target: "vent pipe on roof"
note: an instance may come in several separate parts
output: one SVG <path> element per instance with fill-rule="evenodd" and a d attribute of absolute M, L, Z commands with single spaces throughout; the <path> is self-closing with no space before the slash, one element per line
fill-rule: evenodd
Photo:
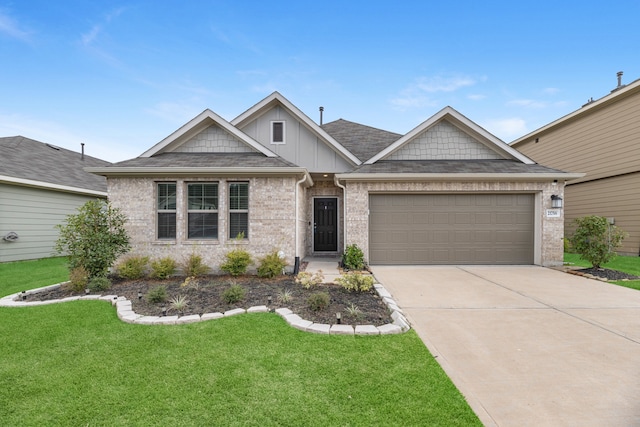
<path fill-rule="evenodd" d="M 622 81 L 623 71 L 619 71 L 618 73 L 617 71 L 617 86 L 619 89 L 622 85 Z"/>
<path fill-rule="evenodd" d="M 84 160 L 84 149 L 85 143 L 81 143 L 81 159 Z"/>
<path fill-rule="evenodd" d="M 320 124 L 322 127 L 323 121 L 323 115 L 324 107 L 322 106 L 319 107 L 320 117 Z"/>

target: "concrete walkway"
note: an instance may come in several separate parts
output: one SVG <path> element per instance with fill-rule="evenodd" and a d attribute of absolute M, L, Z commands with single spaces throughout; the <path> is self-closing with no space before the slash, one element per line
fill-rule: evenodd
<path fill-rule="evenodd" d="M 371 269 L 377 278 L 394 297 L 421 338 L 466 398 L 486 426 L 640 426 L 640 292 L 606 283 L 536 266 L 510 266 L 406 267 L 376 266 Z"/>
<path fill-rule="evenodd" d="M 323 283 L 334 283 L 335 279 L 339 277 L 340 273 L 338 269 L 341 258 L 339 257 L 305 257 L 303 261 L 308 263 L 305 269 L 308 273 L 314 274 L 320 270 L 324 276 Z"/>

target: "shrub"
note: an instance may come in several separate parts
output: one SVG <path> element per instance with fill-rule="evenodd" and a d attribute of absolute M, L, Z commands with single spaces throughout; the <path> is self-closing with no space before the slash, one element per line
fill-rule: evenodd
<path fill-rule="evenodd" d="M 164 257 L 151 262 L 151 270 L 152 268 L 151 276 L 152 278 L 161 279 L 165 279 L 170 276 L 176 271 L 177 265 L 175 261 L 170 257 Z"/>
<path fill-rule="evenodd" d="M 129 249 L 129 238 L 124 227 L 126 218 L 119 209 L 112 207 L 107 201 L 95 199 L 87 202 L 79 208 L 77 214 L 67 216 L 65 223 L 56 226 L 60 231 L 54 249 L 57 254 L 67 254 L 69 259 L 69 266 L 71 270 L 77 267 L 85 268 L 90 278 L 97 276 L 106 276 L 108 270 L 119 256 L 125 254 Z"/>
<path fill-rule="evenodd" d="M 111 281 L 107 277 L 103 276 L 96 276 L 91 279 L 88 284 L 88 288 L 93 292 L 101 292 L 110 289 L 111 285 Z"/>
<path fill-rule="evenodd" d="M 244 275 L 247 271 L 249 265 L 253 263 L 251 256 L 247 250 L 241 249 L 235 249 L 226 253 L 225 256 L 226 261 L 220 266 L 221 270 L 226 272 L 234 276 Z"/>
<path fill-rule="evenodd" d="M 347 246 L 343 255 L 342 259 L 343 267 L 352 270 L 360 270 L 364 269 L 365 265 L 364 260 L 364 253 L 356 244 L 352 244 Z"/>
<path fill-rule="evenodd" d="M 373 277 L 367 274 L 362 274 L 354 272 L 349 272 L 336 279 L 336 282 L 345 289 L 349 291 L 363 292 L 368 291 L 373 287 L 374 281 Z"/>
<path fill-rule="evenodd" d="M 298 273 L 296 277 L 295 282 L 301 285 L 306 289 L 310 289 L 310 288 L 319 284 L 324 280 L 324 276 L 322 270 L 318 270 L 313 276 L 310 272 L 302 272 Z"/>
<path fill-rule="evenodd" d="M 89 274 L 87 270 L 82 266 L 78 266 L 70 270 L 70 279 L 68 287 L 74 292 L 80 292 L 85 289 L 89 281 Z"/>
<path fill-rule="evenodd" d="M 183 273 L 187 276 L 199 276 L 204 275 L 208 273 L 210 269 L 208 266 L 204 264 L 201 256 L 197 254 L 193 253 L 185 258 L 182 264 Z"/>
<path fill-rule="evenodd" d="M 286 289 L 283 289 L 279 291 L 277 295 L 277 299 L 280 303 L 284 303 L 285 304 L 290 302 L 293 300 L 293 296 L 291 291 Z"/>
<path fill-rule="evenodd" d="M 187 306 L 189 301 L 187 300 L 186 296 L 182 295 L 178 295 L 171 299 L 170 304 L 170 309 L 180 312 L 184 311 Z"/>
<path fill-rule="evenodd" d="M 118 264 L 116 268 L 117 274 L 122 277 L 128 279 L 139 279 L 145 276 L 146 270 L 147 265 L 149 261 L 149 257 L 137 256 L 129 256 Z"/>
<path fill-rule="evenodd" d="M 346 311 L 348 315 L 355 319 L 359 319 L 363 317 L 363 313 L 359 308 L 358 306 L 353 303 L 350 303 L 350 305 L 346 307 Z"/>
<path fill-rule="evenodd" d="M 165 286 L 156 286 L 148 291 L 146 295 L 146 300 L 151 303 L 161 303 L 166 301 L 168 297 L 167 290 Z"/>
<path fill-rule="evenodd" d="M 591 263 L 594 268 L 600 268 L 601 265 L 608 262 L 616 256 L 615 249 L 619 247 L 626 234 L 615 226 L 608 223 L 607 218 L 599 216 L 588 216 L 579 218 L 574 221 L 577 226 L 576 230 L 570 241 L 571 245 L 575 252 L 579 254 L 581 258 Z"/>
<path fill-rule="evenodd" d="M 243 287 L 239 285 L 235 284 L 225 290 L 222 295 L 223 300 L 228 304 L 233 304 L 242 301 L 245 297 L 245 291 Z"/>
<path fill-rule="evenodd" d="M 257 273 L 259 277 L 271 278 L 276 276 L 282 274 L 284 269 L 287 265 L 284 259 L 279 256 L 278 251 L 274 251 L 268 254 L 260 260 L 260 264 L 257 269 Z"/>
<path fill-rule="evenodd" d="M 326 292 L 317 292 L 312 294 L 308 297 L 307 302 L 309 309 L 313 311 L 320 311 L 325 309 L 328 307 L 330 300 L 330 295 Z"/>

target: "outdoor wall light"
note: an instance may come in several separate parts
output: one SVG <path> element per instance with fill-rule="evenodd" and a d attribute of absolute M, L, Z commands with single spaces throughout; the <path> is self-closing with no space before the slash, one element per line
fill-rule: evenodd
<path fill-rule="evenodd" d="M 551 205 L 553 209 L 562 208 L 563 206 L 563 200 L 560 196 L 556 195 L 552 195 L 551 198 Z"/>

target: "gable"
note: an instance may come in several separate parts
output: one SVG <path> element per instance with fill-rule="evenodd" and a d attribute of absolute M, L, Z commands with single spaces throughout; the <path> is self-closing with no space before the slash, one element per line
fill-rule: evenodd
<path fill-rule="evenodd" d="M 256 150 L 226 131 L 216 124 L 213 124 L 203 130 L 173 149 L 172 152 L 185 153 L 241 153 L 258 152 Z"/>
<path fill-rule="evenodd" d="M 442 120 L 410 140 L 383 160 L 486 160 L 502 159 L 506 158 L 485 145 L 446 120 Z"/>

